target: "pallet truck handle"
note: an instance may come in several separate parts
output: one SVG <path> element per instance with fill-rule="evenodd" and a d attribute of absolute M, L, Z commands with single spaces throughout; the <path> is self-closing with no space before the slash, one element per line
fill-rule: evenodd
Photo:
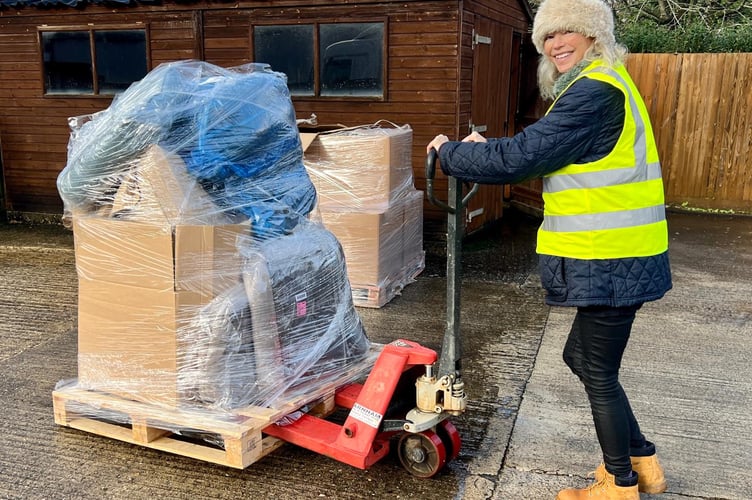
<path fill-rule="evenodd" d="M 426 159 L 425 168 L 426 186 L 427 196 L 430 202 L 446 211 L 450 214 L 454 214 L 456 209 L 448 204 L 436 198 L 434 192 L 434 187 L 433 183 L 435 178 L 436 162 L 438 158 L 438 154 L 435 148 L 431 148 L 428 153 Z M 476 182 L 462 199 L 457 208 L 463 208 L 467 206 L 470 200 L 478 192 L 479 186 Z"/>
<path fill-rule="evenodd" d="M 454 209 L 444 202 L 436 198 L 434 192 L 434 182 L 436 166 L 436 161 L 438 157 L 438 154 L 435 148 L 431 148 L 428 153 L 426 159 L 425 168 L 426 186 L 427 196 L 430 202 L 435 205 L 452 214 L 454 213 Z"/>
<path fill-rule="evenodd" d="M 437 369 L 438 378 L 445 376 L 460 376 L 461 370 L 460 313 L 461 261 L 461 244 L 464 233 L 465 223 L 461 209 L 465 207 L 478 190 L 478 183 L 474 184 L 468 193 L 463 198 L 462 191 L 462 182 L 455 178 L 449 176 L 448 204 L 435 198 L 433 182 L 435 175 L 438 153 L 435 148 L 431 148 L 428 152 L 426 159 L 426 195 L 430 202 L 448 212 L 447 227 L 447 310 L 446 327 Z"/>

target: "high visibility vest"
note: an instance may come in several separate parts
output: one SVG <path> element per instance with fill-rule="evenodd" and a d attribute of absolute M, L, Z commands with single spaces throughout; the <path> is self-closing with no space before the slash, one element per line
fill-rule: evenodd
<path fill-rule="evenodd" d="M 543 178 L 544 220 L 538 232 L 537 253 L 580 259 L 602 259 L 651 256 L 665 252 L 668 247 L 668 238 L 660 163 L 650 120 L 644 103 L 635 85 L 623 65 L 614 68 L 604 65 L 602 61 L 594 61 L 576 79 L 589 78 L 605 82 L 621 90 L 625 97 L 625 118 L 623 130 L 613 150 L 602 159 L 587 163 L 571 164 Z"/>

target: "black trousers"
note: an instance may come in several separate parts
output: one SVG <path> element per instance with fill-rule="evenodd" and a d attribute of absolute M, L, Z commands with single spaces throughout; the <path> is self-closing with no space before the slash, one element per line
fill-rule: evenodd
<path fill-rule="evenodd" d="M 645 447 L 646 443 L 618 377 L 623 354 L 627 345 L 635 315 L 641 304 L 627 307 L 613 307 L 601 306 L 579 307 L 563 352 L 564 361 L 584 385 L 590 404 L 596 431 L 607 471 L 618 477 L 628 476 L 631 472 L 630 449 Z"/>

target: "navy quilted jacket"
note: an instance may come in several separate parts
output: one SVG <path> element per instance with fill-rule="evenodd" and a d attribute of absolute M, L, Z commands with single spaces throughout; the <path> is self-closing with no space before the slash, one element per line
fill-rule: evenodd
<path fill-rule="evenodd" d="M 623 94 L 616 88 L 604 82 L 584 78 L 578 80 L 565 91 L 548 114 L 513 137 L 489 139 L 487 143 L 447 142 L 439 150 L 439 160 L 443 172 L 464 181 L 485 184 L 511 184 L 542 176 L 574 163 L 590 162 L 604 157 L 613 149 L 622 130 L 625 115 Z M 547 292 L 546 301 L 549 305 L 572 306 L 606 305 L 616 307 L 638 304 L 661 298 L 672 286 L 668 252 L 656 256 L 614 259 L 583 260 L 540 254 L 541 281 Z"/>

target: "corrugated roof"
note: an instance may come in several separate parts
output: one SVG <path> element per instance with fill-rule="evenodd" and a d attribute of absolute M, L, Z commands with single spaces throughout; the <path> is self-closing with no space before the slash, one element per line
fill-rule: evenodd
<path fill-rule="evenodd" d="M 0 0 L 0 7 L 23 7 L 27 6 L 32 7 L 43 7 L 64 6 L 77 7 L 87 3 L 96 4 L 104 4 L 108 3 L 115 4 L 128 4 L 133 3 L 132 0 Z"/>
<path fill-rule="evenodd" d="M 18 8 L 27 6 L 34 7 L 45 7 L 64 6 L 75 7 L 82 6 L 88 3 L 93 4 L 118 4 L 123 5 L 139 3 L 157 3 L 162 0 L 71 0 L 0 0 L 0 8 L 5 7 L 14 7 Z M 525 11 L 531 20 L 534 15 L 528 0 L 519 0 Z"/>

